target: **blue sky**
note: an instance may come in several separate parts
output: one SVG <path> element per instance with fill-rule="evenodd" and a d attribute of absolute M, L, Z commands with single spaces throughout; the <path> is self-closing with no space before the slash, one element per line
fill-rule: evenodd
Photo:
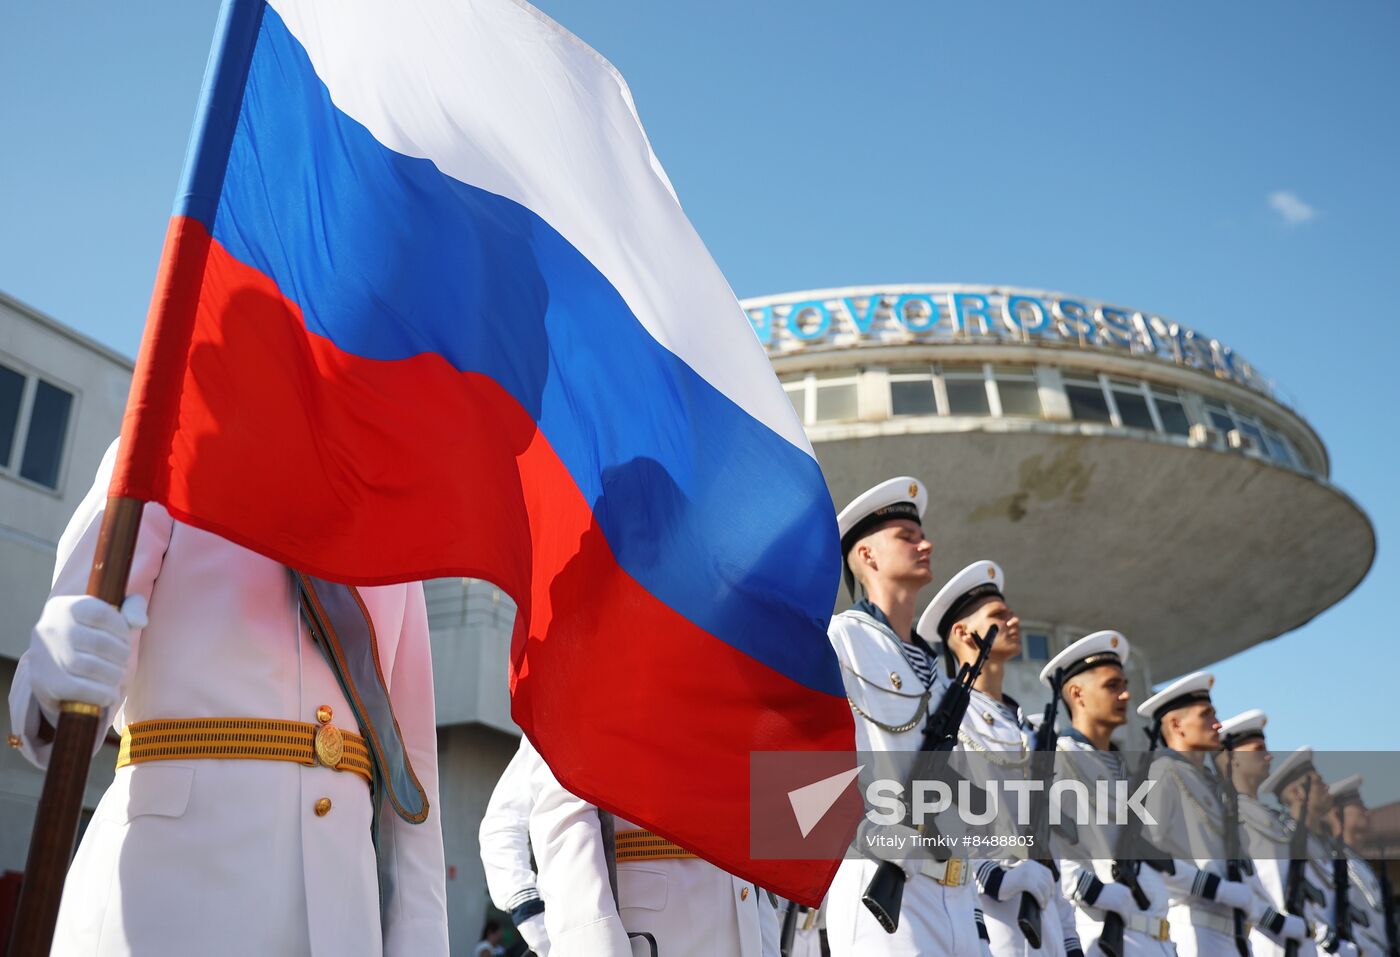
<path fill-rule="evenodd" d="M 1320 432 L 1332 455 L 1333 479 L 1370 513 L 1381 545 L 1371 575 L 1352 596 L 1302 629 L 1216 666 L 1221 713 L 1266 708 L 1275 748 L 1386 749 L 1396 747 L 1395 560 L 1400 508 L 1396 503 L 1396 311 L 1400 304 L 1400 58 L 1400 5 L 1374 0 L 1332 4 L 1259 0 L 1229 4 L 868 2 L 547 2 L 541 6 L 608 56 L 627 76 L 655 147 L 696 225 L 740 296 L 844 284 L 931 281 L 997 282 L 1059 289 L 1143 307 L 1219 337 L 1278 380 L 1282 394 Z M 27 1 L 0 8 L 0 288 L 130 355 L 135 352 L 217 9 L 214 0 L 44 4 Z"/>

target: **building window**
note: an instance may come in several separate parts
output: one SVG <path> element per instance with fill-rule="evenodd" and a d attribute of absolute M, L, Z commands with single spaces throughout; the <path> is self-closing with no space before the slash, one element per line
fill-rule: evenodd
<path fill-rule="evenodd" d="M 1123 427 L 1152 431 L 1157 430 L 1149 403 L 1148 395 L 1143 384 L 1138 382 L 1110 379 L 1110 385 L 1118 417 L 1118 423 Z"/>
<path fill-rule="evenodd" d="M 893 416 L 918 415 L 932 415 L 937 413 L 937 406 L 932 371 L 929 367 L 905 367 L 891 369 L 889 375 L 891 394 L 891 408 Z"/>
<path fill-rule="evenodd" d="M 1190 430 L 1190 421 L 1179 393 L 1174 390 L 1154 389 L 1151 394 L 1163 431 L 1168 434 L 1187 436 Z"/>
<path fill-rule="evenodd" d="M 37 376 L 28 375 L 0 364 L 0 469 L 52 489 L 57 489 L 68 432 L 74 398 L 73 393 Z"/>
<path fill-rule="evenodd" d="M 822 422 L 858 418 L 858 410 L 857 373 L 852 370 L 840 370 L 815 374 L 815 407 L 813 421 Z"/>
<path fill-rule="evenodd" d="M 807 421 L 806 406 L 806 396 L 807 392 L 805 375 L 792 379 L 782 379 L 782 385 L 785 392 L 796 412 L 800 421 L 804 423 Z"/>
<path fill-rule="evenodd" d="M 1023 648 L 1023 659 L 1037 661 L 1048 661 L 1050 657 L 1049 649 L 1050 644 L 1048 635 L 1039 633 L 1026 633 Z"/>
<path fill-rule="evenodd" d="M 1066 395 L 1070 406 L 1072 418 L 1076 420 L 1111 424 L 1112 420 L 1102 383 L 1096 378 L 1073 378 L 1066 376 L 1064 381 Z"/>
<path fill-rule="evenodd" d="M 1002 416 L 1010 416 L 1040 418 L 1043 414 L 1034 368 L 1027 366 L 994 366 L 993 377 L 996 385 Z"/>
<path fill-rule="evenodd" d="M 26 380 L 25 376 L 0 364 L 0 468 L 8 469 L 11 465 L 12 451 L 17 430 Z"/>
<path fill-rule="evenodd" d="M 945 366 L 941 372 L 946 395 L 949 415 L 986 416 L 991 414 L 985 370 L 981 365 Z"/>

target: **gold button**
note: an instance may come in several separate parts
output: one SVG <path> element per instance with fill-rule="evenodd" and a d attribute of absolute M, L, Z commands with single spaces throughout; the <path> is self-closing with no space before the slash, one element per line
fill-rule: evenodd
<path fill-rule="evenodd" d="M 20 736 L 11 733 L 8 737 L 8 743 L 11 748 L 15 748 L 17 749 L 21 747 L 22 743 Z"/>
<path fill-rule="evenodd" d="M 330 812 L 332 805 L 330 798 L 322 797 L 315 802 L 314 809 L 314 813 L 318 816 L 324 816 Z"/>
<path fill-rule="evenodd" d="M 899 674 L 895 672 L 891 672 L 890 677 L 892 685 L 898 691 L 902 686 L 902 680 Z"/>
<path fill-rule="evenodd" d="M 750 888 L 746 886 L 747 887 L 742 888 L 740 894 L 741 901 L 746 901 L 750 893 Z"/>
<path fill-rule="evenodd" d="M 331 707 L 327 705 L 320 705 L 316 711 L 316 717 L 319 723 L 326 724 L 332 720 L 333 716 L 333 712 Z"/>

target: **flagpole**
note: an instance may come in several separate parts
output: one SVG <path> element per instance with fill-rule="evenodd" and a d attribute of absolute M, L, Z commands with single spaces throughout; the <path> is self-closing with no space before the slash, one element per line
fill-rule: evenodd
<path fill-rule="evenodd" d="M 101 707 L 86 702 L 62 701 L 34 824 L 10 950 L 11 957 L 40 957 L 49 953 L 70 856 L 73 849 Z M 144 502 L 128 498 L 110 498 L 104 512 L 87 593 L 118 607 L 123 602 Z"/>
<path fill-rule="evenodd" d="M 121 448 L 113 479 L 114 487 L 124 480 L 150 487 L 149 475 L 166 457 L 175 426 L 176 404 L 173 400 L 183 380 L 215 214 L 266 0 L 223 0 L 176 201 L 123 423 Z M 33 829 L 9 957 L 46 957 L 50 952 L 102 709 L 87 702 L 63 701 L 60 711 Z M 145 501 L 133 497 L 110 496 L 103 514 L 87 592 L 119 608 L 124 599 Z"/>

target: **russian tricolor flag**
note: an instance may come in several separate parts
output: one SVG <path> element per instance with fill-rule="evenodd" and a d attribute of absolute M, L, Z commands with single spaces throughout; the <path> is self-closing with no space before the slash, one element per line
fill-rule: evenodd
<path fill-rule="evenodd" d="M 821 897 L 836 863 L 751 861 L 748 840 L 748 768 L 750 751 L 852 749 L 852 721 L 825 629 L 838 579 L 838 540 L 829 496 L 804 434 L 728 285 L 684 215 L 639 123 L 625 82 L 597 53 L 524 2 L 509 0 L 230 0 L 225 7 L 133 387 L 112 494 L 162 502 L 175 516 L 317 576 L 363 585 L 460 574 L 498 582 L 519 604 L 511 665 L 513 714 L 569 789 L 762 885 L 811 904 Z"/>

